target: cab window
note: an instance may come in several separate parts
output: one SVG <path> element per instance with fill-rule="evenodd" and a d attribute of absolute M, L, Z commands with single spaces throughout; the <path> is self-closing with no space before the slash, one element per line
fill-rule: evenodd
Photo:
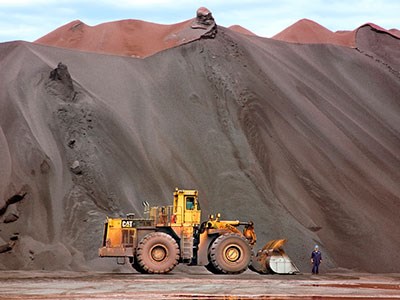
<path fill-rule="evenodd" d="M 186 210 L 194 210 L 195 208 L 195 201 L 194 197 L 186 197 Z"/>

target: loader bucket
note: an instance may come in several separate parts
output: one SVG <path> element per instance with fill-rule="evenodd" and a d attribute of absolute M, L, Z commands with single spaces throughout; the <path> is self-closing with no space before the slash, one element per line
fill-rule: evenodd
<path fill-rule="evenodd" d="M 259 250 L 253 258 L 250 266 L 248 267 L 253 271 L 262 274 L 293 274 L 300 273 L 299 269 L 295 265 L 289 257 L 285 252 L 282 247 L 286 242 L 285 238 L 278 240 L 272 240 L 266 243 L 263 248 Z"/>

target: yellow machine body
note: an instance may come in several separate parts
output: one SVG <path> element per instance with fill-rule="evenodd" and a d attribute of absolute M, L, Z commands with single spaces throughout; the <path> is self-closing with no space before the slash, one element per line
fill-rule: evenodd
<path fill-rule="evenodd" d="M 198 200 L 198 190 L 182 190 L 176 189 L 174 193 L 173 206 L 173 218 L 175 218 L 175 222 L 172 226 L 178 226 L 185 225 L 190 226 L 199 225 L 201 221 L 201 213 L 200 206 Z"/>
<path fill-rule="evenodd" d="M 177 236 L 182 243 L 181 248 L 187 250 L 182 252 L 182 257 L 189 260 L 192 255 L 192 243 L 194 228 L 199 226 L 201 221 L 201 213 L 197 190 L 183 190 L 176 188 L 173 194 L 173 206 L 157 206 L 151 207 L 144 201 L 144 218 L 134 218 L 132 215 L 125 218 L 107 218 L 104 229 L 103 245 L 99 250 L 99 256 L 104 257 L 130 257 L 134 256 L 136 247 L 141 239 L 147 234 L 153 231 L 163 230 Z"/>
<path fill-rule="evenodd" d="M 220 220 L 220 213 L 215 216 L 210 215 L 207 221 L 201 222 L 201 211 L 197 190 L 185 190 L 176 188 L 173 194 L 173 206 L 151 206 L 145 201 L 143 202 L 144 210 L 144 218 L 135 218 L 133 214 L 129 214 L 124 218 L 107 218 L 104 227 L 103 242 L 99 252 L 99 257 L 112 257 L 128 259 L 136 270 L 143 273 L 166 273 L 172 270 L 178 262 L 184 262 L 194 265 L 203 265 L 211 272 L 219 274 L 235 274 L 243 272 L 249 267 L 256 272 L 265 273 L 269 270 L 279 273 L 284 273 L 282 266 L 287 267 L 291 261 L 281 249 L 283 242 L 272 241 L 264 246 L 263 251 L 258 253 L 257 259 L 253 259 L 254 269 L 251 265 L 252 251 L 256 241 L 253 222 L 243 222 L 236 220 Z M 281 264 L 277 253 L 281 253 L 285 264 Z M 270 253 L 274 249 L 274 258 L 265 254 Z M 288 273 L 293 273 L 294 268 L 288 268 Z M 239 230 L 239 226 L 243 226 L 243 231 Z M 271 267 L 272 263 L 279 267 Z"/>

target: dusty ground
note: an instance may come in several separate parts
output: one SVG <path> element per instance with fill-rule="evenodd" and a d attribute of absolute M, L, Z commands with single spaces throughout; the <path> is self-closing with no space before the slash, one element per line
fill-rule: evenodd
<path fill-rule="evenodd" d="M 334 273 L 312 276 L 307 274 L 286 276 L 272 275 L 260 275 L 249 272 L 239 275 L 232 276 L 212 275 L 204 271 L 203 267 L 190 267 L 190 274 L 183 268 L 167 275 L 145 275 L 133 273 L 72 272 L 41 272 L 7 271 L 0 273 L 0 299 L 400 299 L 400 274 L 387 274 L 383 275 L 346 273 L 344 274 Z"/>

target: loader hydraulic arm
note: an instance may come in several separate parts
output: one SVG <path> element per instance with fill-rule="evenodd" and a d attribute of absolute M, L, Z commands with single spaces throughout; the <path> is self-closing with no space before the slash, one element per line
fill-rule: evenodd
<path fill-rule="evenodd" d="M 202 224 L 201 228 L 206 229 L 204 228 L 213 229 L 220 229 L 225 230 L 236 233 L 241 234 L 248 240 L 250 245 L 253 246 L 256 242 L 256 235 L 254 229 L 254 224 L 252 221 L 246 222 L 235 220 L 227 221 L 229 220 L 220 220 L 220 214 L 218 213 L 215 219 L 213 215 L 209 215 L 209 219 L 204 225 Z M 237 227 L 244 226 L 243 233 L 241 233 Z"/>

